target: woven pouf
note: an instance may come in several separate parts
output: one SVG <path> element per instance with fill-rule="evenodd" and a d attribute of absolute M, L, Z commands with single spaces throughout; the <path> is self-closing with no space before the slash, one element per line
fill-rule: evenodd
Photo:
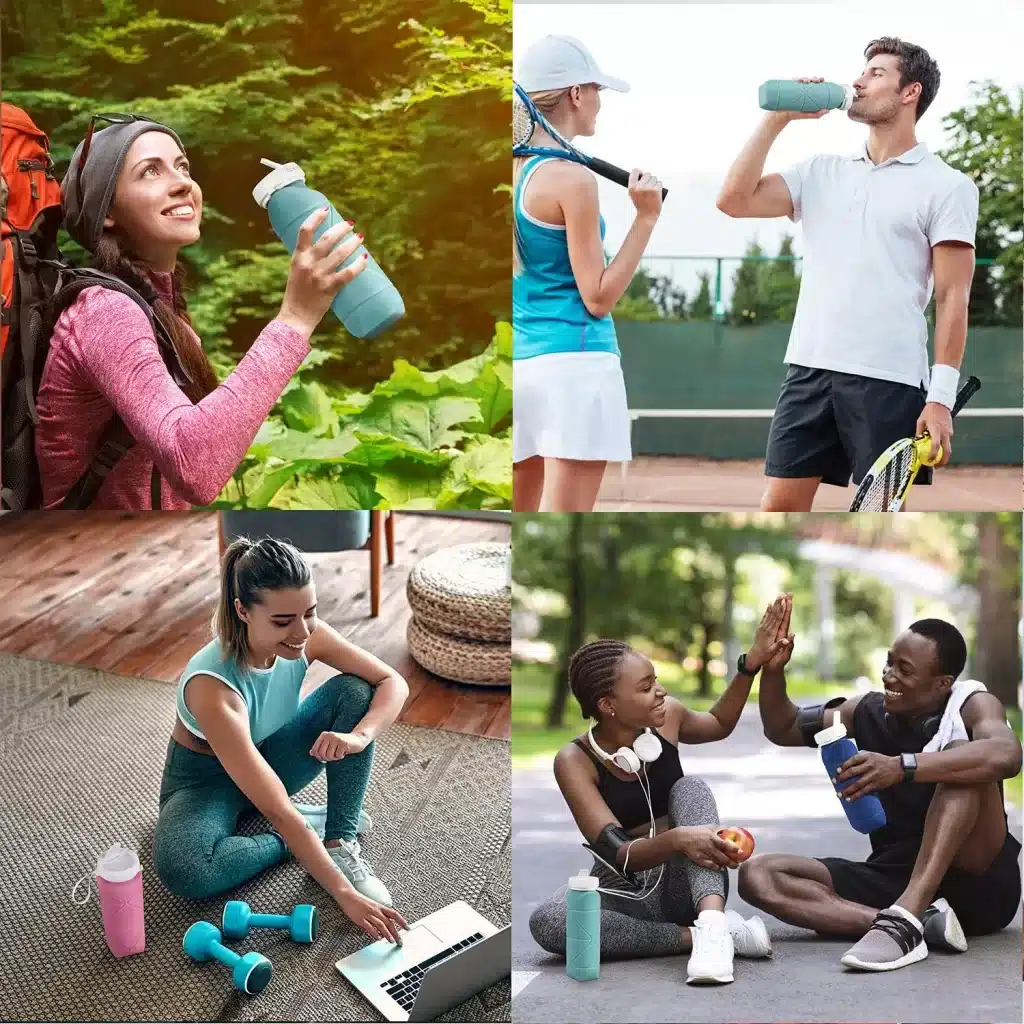
<path fill-rule="evenodd" d="M 407 636 L 410 653 L 419 664 L 437 676 L 457 682 L 479 686 L 507 687 L 511 685 L 511 647 L 509 641 L 500 643 L 460 638 L 433 631 L 414 616 L 409 621 Z"/>
<path fill-rule="evenodd" d="M 501 642 L 507 648 L 511 639 L 511 593 L 507 581 L 508 544 L 479 542 L 457 545 L 432 553 L 421 560 L 410 573 L 407 584 L 407 596 L 415 618 L 431 632 L 455 638 Z"/>

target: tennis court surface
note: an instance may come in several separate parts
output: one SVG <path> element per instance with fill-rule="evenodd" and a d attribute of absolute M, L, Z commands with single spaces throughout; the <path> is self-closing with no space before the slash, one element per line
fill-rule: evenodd
<path fill-rule="evenodd" d="M 598 500 L 597 511 L 647 510 L 680 511 L 705 511 L 725 509 L 758 509 L 764 484 L 763 463 L 758 460 L 716 460 L 671 456 L 640 456 L 625 468 L 617 463 L 609 465 Z M 1022 471 L 1020 466 L 952 466 L 936 471 L 932 486 L 911 487 L 906 509 L 916 511 L 1019 511 L 1022 506 Z M 813 506 L 816 511 L 848 511 L 856 490 L 852 485 L 844 489 L 822 485 Z"/>

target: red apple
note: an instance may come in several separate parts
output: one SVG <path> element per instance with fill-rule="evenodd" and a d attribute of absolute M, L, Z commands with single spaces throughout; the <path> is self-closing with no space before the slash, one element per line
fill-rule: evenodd
<path fill-rule="evenodd" d="M 735 856 L 737 862 L 744 862 L 752 855 L 755 845 L 753 835 L 744 828 L 737 826 L 725 826 L 717 829 L 717 835 L 732 843 L 739 848 Z"/>

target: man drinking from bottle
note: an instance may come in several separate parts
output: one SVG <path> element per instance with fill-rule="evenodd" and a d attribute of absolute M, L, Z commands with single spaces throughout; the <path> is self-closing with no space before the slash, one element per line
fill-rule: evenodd
<path fill-rule="evenodd" d="M 924 48 L 887 36 L 868 44 L 865 69 L 853 85 L 855 96 L 846 116 L 870 127 L 865 146 L 850 155 L 819 154 L 779 174 L 763 175 L 765 159 L 774 141 L 791 120 L 819 118 L 828 112 L 769 112 L 733 164 L 719 193 L 717 208 L 734 218 L 787 218 L 803 224 L 804 263 L 799 298 L 785 360 L 788 367 L 771 424 L 765 462 L 766 485 L 760 506 L 767 511 L 809 511 L 820 482 L 841 486 L 860 482 L 877 456 L 896 440 L 928 431 L 938 466 L 948 462 L 953 428 L 951 418 L 966 341 L 968 299 L 974 267 L 978 188 L 966 175 L 949 167 L 916 139 L 916 124 L 935 98 L 940 78 L 938 66 Z M 934 366 L 929 374 L 925 310 L 935 288 Z M 925 467 L 915 482 L 930 483 L 932 470 Z"/>

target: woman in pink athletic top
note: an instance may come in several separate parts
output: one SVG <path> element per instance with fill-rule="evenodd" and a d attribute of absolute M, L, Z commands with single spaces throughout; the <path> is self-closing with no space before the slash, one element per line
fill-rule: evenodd
<path fill-rule="evenodd" d="M 182 386 L 168 368 L 146 312 L 129 296 L 101 287 L 88 287 L 57 320 L 37 399 L 36 451 L 43 488 L 43 507 L 54 508 L 87 470 L 100 446 L 100 436 L 117 415 L 136 441 L 104 479 L 91 508 L 183 510 L 214 501 L 246 453 L 262 423 L 309 352 L 309 339 L 339 290 L 363 269 L 363 260 L 344 270 L 337 269 L 361 243 L 355 235 L 338 244 L 353 228 L 344 221 L 313 243 L 312 234 L 326 216 L 326 209 L 311 216 L 300 231 L 280 312 L 265 328 L 231 374 L 219 382 L 189 319 L 177 252 L 199 240 L 203 197 L 178 136 L 169 128 L 144 118 L 127 118 L 87 135 L 76 151 L 61 187 L 66 229 L 93 257 L 93 266 L 115 275 L 137 291 L 156 290 L 154 314 L 172 341 Z"/>

